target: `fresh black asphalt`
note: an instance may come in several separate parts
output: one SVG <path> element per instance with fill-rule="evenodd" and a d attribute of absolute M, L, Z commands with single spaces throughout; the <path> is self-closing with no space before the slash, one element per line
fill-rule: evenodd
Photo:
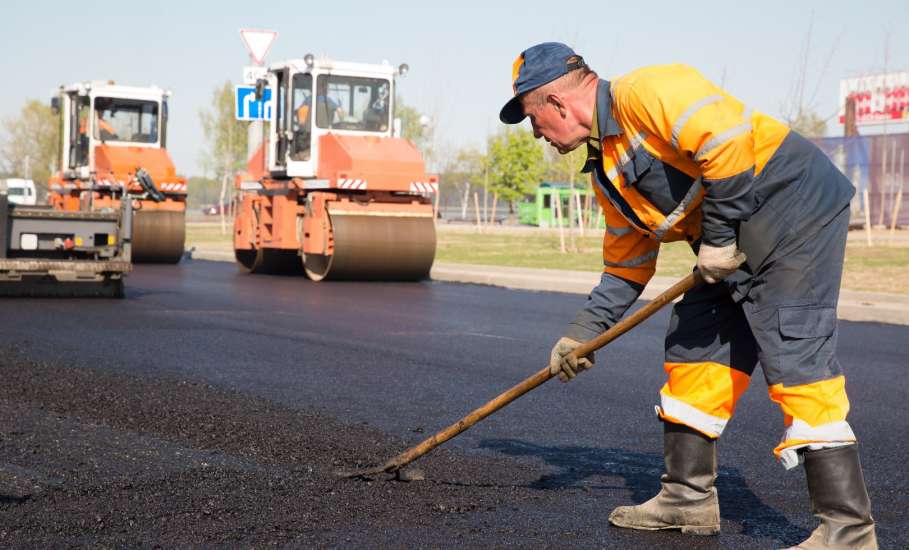
<path fill-rule="evenodd" d="M 582 296 L 444 283 L 313 283 L 299 277 L 241 275 L 232 264 L 195 260 L 172 266 L 141 265 L 128 277 L 126 299 L 7 299 L 0 301 L 0 346 L 16 345 L 36 360 L 62 362 L 73 366 L 195 381 L 273 401 L 288 407 L 320 411 L 348 425 L 367 424 L 413 444 L 545 366 L 551 346 L 583 300 Z M 537 469 L 540 475 L 528 485 L 542 492 L 559 492 L 559 506 L 524 499 L 505 511 L 491 512 L 487 520 L 544 533 L 565 530 L 583 534 L 572 546 L 648 546 L 657 542 L 650 535 L 622 532 L 608 526 L 607 515 L 615 505 L 641 502 L 656 492 L 661 468 L 661 429 L 653 410 L 662 381 L 662 337 L 669 319 L 665 310 L 597 354 L 597 368 L 566 385 L 552 380 L 446 445 L 466 455 L 502 458 Z M 862 444 L 862 458 L 883 548 L 909 545 L 909 470 L 906 466 L 909 428 L 909 327 L 841 321 L 839 347 L 852 406 L 849 419 Z M 770 547 L 798 542 L 813 527 L 802 469 L 786 472 L 770 455 L 783 430 L 782 413 L 768 400 L 765 382 L 758 372 L 720 443 L 719 487 L 724 524 L 722 537 L 695 541 L 677 534 L 659 535 L 658 544 L 665 547 Z M 451 545 L 508 546 L 512 543 L 479 533 Z M 446 472 L 438 467 L 426 471 L 430 480 L 445 479 Z M 377 462 L 389 457 L 373 456 L 363 460 Z"/>

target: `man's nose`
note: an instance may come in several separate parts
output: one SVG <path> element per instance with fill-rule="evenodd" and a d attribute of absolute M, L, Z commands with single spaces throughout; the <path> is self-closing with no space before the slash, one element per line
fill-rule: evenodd
<path fill-rule="evenodd" d="M 539 139 L 544 136 L 542 136 L 542 134 L 536 124 L 532 124 L 533 136 L 534 134 L 535 139 Z"/>

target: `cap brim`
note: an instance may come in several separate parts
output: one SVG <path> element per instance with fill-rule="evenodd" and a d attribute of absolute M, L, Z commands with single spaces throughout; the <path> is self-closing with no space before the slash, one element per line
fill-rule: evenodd
<path fill-rule="evenodd" d="M 500 121 L 506 124 L 517 124 L 524 120 L 525 116 L 522 105 L 518 96 L 514 96 L 504 105 L 500 112 Z"/>

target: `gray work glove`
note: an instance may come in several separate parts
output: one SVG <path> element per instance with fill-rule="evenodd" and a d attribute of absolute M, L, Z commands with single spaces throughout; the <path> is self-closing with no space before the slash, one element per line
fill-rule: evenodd
<path fill-rule="evenodd" d="M 724 246 L 716 247 L 701 243 L 697 260 L 697 267 L 706 282 L 712 284 L 721 281 L 736 271 L 739 267 L 746 259 L 746 255 L 741 251 L 737 249 L 736 243 Z"/>
<path fill-rule="evenodd" d="M 557 374 L 562 382 L 566 382 L 576 377 L 579 372 L 593 367 L 595 359 L 592 353 L 586 357 L 580 358 L 576 358 L 569 353 L 582 343 L 567 337 L 562 337 L 555 345 L 552 349 L 550 359 L 550 372 L 553 376 Z"/>

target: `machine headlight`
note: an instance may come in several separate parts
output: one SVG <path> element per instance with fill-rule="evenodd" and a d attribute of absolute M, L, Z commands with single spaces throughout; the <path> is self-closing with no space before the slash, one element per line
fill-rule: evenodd
<path fill-rule="evenodd" d="M 37 234 L 24 233 L 20 235 L 20 248 L 23 250 L 38 250 L 38 238 Z"/>

